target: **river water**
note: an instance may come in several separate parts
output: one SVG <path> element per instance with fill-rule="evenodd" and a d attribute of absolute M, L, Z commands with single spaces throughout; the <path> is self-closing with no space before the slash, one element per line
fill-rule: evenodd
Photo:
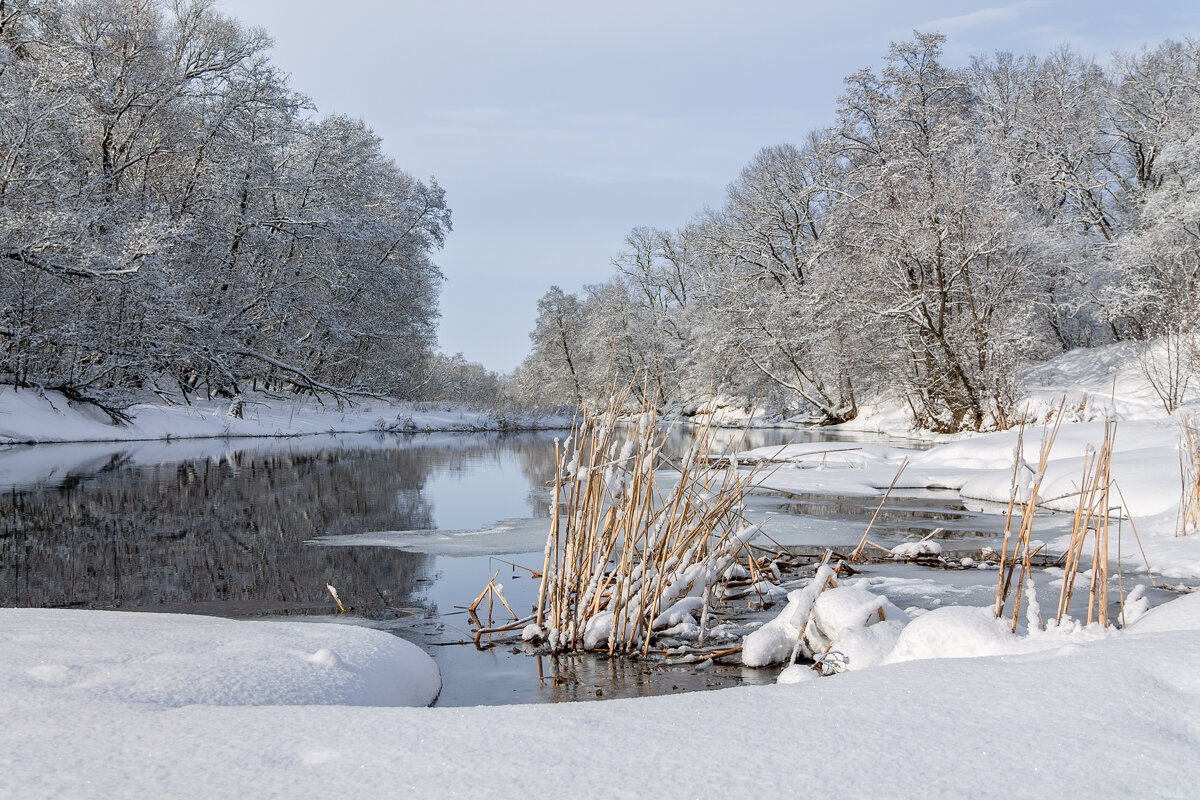
<path fill-rule="evenodd" d="M 724 667 L 704 669 L 586 656 L 551 658 L 528 655 L 512 643 L 480 650 L 473 645 L 465 608 L 495 574 L 518 613 L 533 604 L 538 583 L 518 565 L 538 568 L 548 522 L 555 432 L 516 434 L 339 435 L 273 440 L 225 440 L 14 447 L 0 451 L 0 606 L 114 609 L 332 621 L 383 628 L 418 643 L 438 661 L 444 682 L 440 706 L 597 699 L 667 693 L 773 681 L 774 671 Z M 919 492 L 893 498 L 871 537 L 886 542 L 918 538 L 936 527 L 965 550 L 996 541 L 1003 521 L 943 493 Z M 877 504 L 877 498 L 769 495 L 753 499 L 751 512 L 771 516 L 777 535 L 817 547 L 856 539 Z M 952 574 L 934 583 L 904 564 L 877 569 L 894 603 L 928 607 L 947 601 L 985 603 L 995 575 Z M 835 438 L 818 431 L 721 431 L 722 442 L 739 449 Z M 340 615 L 325 585 L 331 584 L 351 611 Z M 684 447 L 688 433 L 673 434 L 673 446 Z"/>

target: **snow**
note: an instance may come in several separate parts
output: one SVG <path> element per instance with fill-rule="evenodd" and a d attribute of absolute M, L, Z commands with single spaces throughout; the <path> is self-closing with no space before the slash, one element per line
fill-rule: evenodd
<path fill-rule="evenodd" d="M 247 395 L 241 398 L 242 418 L 229 415 L 232 400 L 192 400 L 192 404 L 137 403 L 124 411 L 133 421 L 118 426 L 91 405 L 74 403 L 55 391 L 43 393 L 0 386 L 0 443 L 92 442 L 221 437 L 266 437 L 380 431 L 405 432 L 448 431 L 477 431 L 568 428 L 571 420 L 560 417 L 524 416 L 503 419 L 493 413 L 444 404 L 416 404 L 370 398 L 341 407 L 333 400 L 320 401 L 311 397 L 284 399 L 262 395 Z"/>
<path fill-rule="evenodd" d="M 562 794 L 641 798 L 650 790 L 670 796 L 757 796 L 815 786 L 846 796 L 963 797 L 1127 796 L 1191 797 L 1200 781 L 1200 592 L 1153 608 L 1138 587 L 1126 595 L 1123 631 L 1068 622 L 1041 632 L 997 621 L 981 597 L 947 577 L 937 582 L 889 575 L 892 564 L 818 593 L 827 572 L 789 594 L 786 608 L 743 640 L 745 664 L 787 661 L 804 626 L 807 652 L 843 663 L 845 672 L 823 677 L 805 663 L 786 668 L 775 685 L 587 704 L 424 709 L 440 688 L 436 667 L 416 646 L 358 625 L 298 622 L 237 622 L 199 617 L 66 610 L 0 609 L 0 796 L 453 796 Z M 1100 446 L 1106 417 L 1118 418 L 1113 474 L 1123 495 L 1121 555 L 1127 568 L 1142 561 L 1129 521 L 1135 523 L 1155 575 L 1200 579 L 1200 532 L 1175 537 L 1179 481 L 1179 420 L 1165 416 L 1124 349 L 1117 346 L 1067 355 L 1031 370 L 1030 415 L 1040 420 L 1066 396 L 1068 409 L 1039 494 L 1052 507 L 1070 510 L 1087 449 Z M 880 496 L 907 458 L 900 489 L 951 488 L 982 503 L 1007 504 L 1018 431 L 947 440 L 924 452 L 884 446 L 800 445 L 738 454 L 743 464 L 767 460 L 758 479 L 771 490 Z M 338 426 L 371 431 L 377 419 L 408 421 L 397 407 L 351 410 L 248 407 L 246 419 L 225 418 L 222 406 L 135 408 L 135 426 L 121 430 L 57 400 L 0 389 L 0 439 L 135 438 L 316 433 Z M 364 541 L 445 553 L 473 545 L 470 531 L 364 533 Z M 12 450 L 24 473 L 62 469 L 53 450 Z M 681 592 L 660 622 L 688 627 L 701 602 Z M 413 425 L 474 424 L 464 412 L 412 411 Z M 881 596 L 936 596 L 933 610 L 907 614 Z M 545 520 L 513 534 L 519 545 L 542 544 Z M 1041 424 L 1025 428 L 1025 461 L 1036 463 Z M 883 407 L 865 410 L 857 424 L 894 424 Z M 687 767 L 664 769 L 664 746 L 677 747 Z M 1034 534 L 1063 545 L 1038 522 Z M 73 457 L 100 457 L 83 447 Z"/>
<path fill-rule="evenodd" d="M 745 637 L 743 644 L 742 660 L 747 666 L 758 667 L 782 662 L 789 657 L 810 621 L 814 602 L 833 576 L 832 568 L 823 565 L 808 585 L 788 593 L 788 602 L 779 615 Z"/>
<path fill-rule="evenodd" d="M 295 705 L 222 706 L 216 681 L 200 695 L 201 703 L 153 702 L 153 686 L 165 680 L 175 701 L 190 697 L 174 674 L 181 659 L 150 660 L 151 644 L 130 644 L 143 656 L 112 663 L 113 642 L 142 638 L 136 627 L 121 635 L 123 624 L 141 625 L 160 617 L 92 612 L 4 611 L 3 628 L 27 631 L 0 649 L 7 688 L 0 700 L 0 796 L 132 796 L 434 796 L 443 797 L 569 795 L 644 797 L 648 779 L 666 796 L 754 796 L 791 791 L 798 785 L 827 786 L 846 796 L 962 797 L 1127 796 L 1190 797 L 1199 778 L 1200 714 L 1200 595 L 1191 595 L 1154 610 L 1123 633 L 1096 638 L 1085 631 L 1044 635 L 1038 650 L 1004 645 L 1040 637 L 1010 637 L 982 611 L 932 611 L 907 625 L 906 653 L 930 657 L 821 678 L 805 666 L 791 669 L 799 683 L 590 704 L 464 708 L 390 708 L 340 703 L 312 704 L 318 684 L 298 691 Z M 315 638 L 290 651 L 256 634 L 235 639 L 264 653 L 260 673 L 236 673 L 253 688 L 278 684 L 271 676 L 288 658 L 313 671 L 327 669 Z M 72 640 L 81 629 L 45 623 L 47 614 L 93 618 L 101 639 Z M 120 691 L 81 679 L 91 669 L 118 679 L 126 666 L 135 672 Z M 689 768 L 663 771 L 663 746 L 673 741 L 685 750 Z M 338 625 L 294 624 L 319 638 Z M 863 758 L 863 742 L 877 742 L 882 757 Z M 330 632 L 326 648 L 340 653 L 341 640 Z M 227 667 L 226 659 L 204 657 L 206 664 Z"/>
<path fill-rule="evenodd" d="M 1047 427 L 1039 426 L 980 435 L 940 444 L 923 451 L 864 444 L 854 451 L 817 456 L 812 445 L 760 448 L 737 455 L 740 461 L 772 460 L 781 463 L 764 467 L 757 481 L 761 488 L 802 495 L 812 493 L 851 496 L 880 496 L 895 479 L 897 489 L 954 489 L 962 496 L 987 503 L 984 509 L 1003 514 L 1012 491 L 1014 451 L 1023 438 L 1024 461 L 1035 464 Z M 1148 565 L 1153 574 L 1176 578 L 1200 578 L 1200 532 L 1177 537 L 1180 500 L 1180 421 L 1160 414 L 1158 418 L 1123 420 L 1117 422 L 1111 470 L 1115 507 L 1112 512 L 1124 531 L 1119 544 L 1120 557 L 1126 564 Z M 1066 512 L 1075 511 L 1086 455 L 1099 449 L 1105 438 L 1104 422 L 1064 423 L 1055 439 L 1039 494 L 1039 507 Z M 892 550 L 898 558 L 937 553 L 937 542 L 903 543 Z M 1067 536 L 1049 538 L 1050 550 L 1060 552 L 1067 546 Z M 1117 558 L 1118 543 L 1113 536 L 1112 557 Z M 897 481 L 895 476 L 907 458 L 907 464 Z M 1026 471 L 1023 484 L 1032 478 Z"/>
<path fill-rule="evenodd" d="M 660 614 L 654 619 L 652 627 L 656 629 L 677 626 L 699 616 L 704 605 L 704 598 L 699 596 L 688 596 L 681 599 Z"/>
<path fill-rule="evenodd" d="M 440 677 L 434 661 L 416 646 L 385 633 L 351 625 L 285 622 L 240 621 L 184 615 L 52 609 L 0 609 L 0 681 L 7 693 L 87 706 L 112 704 L 164 709 L 192 706 L 284 706 L 313 705 L 376 706 L 425 706 L 433 702 L 440 690 Z"/>
<path fill-rule="evenodd" d="M 902 543 L 894 547 L 890 551 L 895 558 L 900 559 L 905 559 L 914 558 L 924 555 L 939 555 L 942 551 L 941 545 L 935 541 L 924 541 Z"/>
<path fill-rule="evenodd" d="M 991 609 L 959 606 L 951 606 L 931 610 L 921 615 L 907 625 L 898 638 L 895 647 L 886 659 L 888 663 L 925 659 L 970 657 L 998 655 L 1010 652 L 1012 648 L 1012 638 L 1004 621 L 997 619 Z"/>

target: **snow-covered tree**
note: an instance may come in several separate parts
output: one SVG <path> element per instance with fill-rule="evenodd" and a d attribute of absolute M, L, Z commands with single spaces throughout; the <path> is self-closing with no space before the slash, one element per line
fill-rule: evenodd
<path fill-rule="evenodd" d="M 940 430 L 978 429 L 1008 421 L 1015 367 L 1039 345 L 1034 311 L 1039 302 L 1032 288 L 1039 254 L 1020 236 L 1020 217 L 1004 204 L 1005 194 L 989 170 L 976 134 L 975 99 L 965 72 L 944 67 L 939 60 L 943 36 L 917 33 L 912 41 L 893 45 L 880 76 L 866 69 L 849 77 L 839 113 L 836 149 L 847 165 L 847 185 L 854 199 L 838 204 L 830 228 L 837 232 L 846 281 L 857 287 L 853 301 L 875 325 L 876 346 L 892 351 L 892 376 L 905 393 L 920 425 Z"/>
<path fill-rule="evenodd" d="M 696 229 L 704 250 L 704 281 L 712 308 L 722 321 L 711 330 L 725 359 L 747 361 L 770 388 L 787 391 L 793 402 L 805 402 L 822 420 L 840 423 L 856 416 L 855 381 L 842 347 L 852 333 L 830 292 L 838 289 L 830 279 L 831 258 L 823 240 L 829 207 L 840 191 L 839 168 L 829 156 L 826 137 L 813 133 L 802 147 L 783 145 L 763 148 L 729 188 L 727 202 L 720 210 L 708 213 Z"/>
<path fill-rule="evenodd" d="M 218 13 L 212 0 L 6 0 L 0 14 L 0 375 L 17 385 L 61 388 L 100 397 L 148 388 L 236 392 L 248 386 L 332 391 L 341 388 L 404 393 L 432 354 L 440 274 L 431 259 L 451 224 L 442 189 L 409 177 L 383 154 L 380 141 L 363 123 L 340 117 L 310 120 L 311 107 L 267 60 L 268 37 Z"/>

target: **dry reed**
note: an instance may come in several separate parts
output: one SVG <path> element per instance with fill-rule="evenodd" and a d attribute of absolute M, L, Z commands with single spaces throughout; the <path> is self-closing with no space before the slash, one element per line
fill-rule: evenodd
<path fill-rule="evenodd" d="M 1016 630 L 1019 618 L 1023 590 L 1031 573 L 1031 560 L 1041 548 L 1034 548 L 1031 540 L 1038 498 L 1053 445 L 1057 437 L 1063 417 L 1061 405 L 1053 426 L 1043 432 L 1036 471 L 1024 461 L 1024 430 L 1018 435 L 1004 534 L 1001 550 L 994 613 L 999 618 L 1004 618 L 1004 610 L 1015 581 L 1016 589 L 1012 613 L 1012 631 Z M 1014 511 L 1018 506 L 1021 512 L 1020 527 L 1010 554 L 1009 549 Z M 1026 597 L 1026 604 L 1034 602 L 1034 598 Z"/>
<path fill-rule="evenodd" d="M 609 653 L 648 653 L 655 626 L 662 613 L 687 596 L 700 597 L 706 619 L 716 584 L 733 564 L 743 558 L 753 577 L 760 569 L 746 545 L 757 529 L 745 523 L 742 502 L 756 475 L 738 473 L 736 460 L 729 454 L 730 468 L 719 473 L 705 466 L 712 441 L 711 420 L 699 426 L 689 451 L 675 464 L 662 452 L 667 435 L 658 429 L 654 406 L 644 404 L 631 437 L 623 436 L 619 415 L 629 396 L 628 389 L 611 399 L 605 412 L 585 413 L 563 445 L 556 445 L 556 468 L 550 530 L 546 543 L 534 625 L 551 651 L 605 650 Z M 657 470 L 673 466 L 678 480 L 663 489 Z"/>
<path fill-rule="evenodd" d="M 874 524 L 908 464 L 908 459 L 904 458 L 883 496 L 876 510 L 867 525 L 858 545 L 853 552 L 850 559 L 851 563 L 860 563 L 865 559 L 864 549 L 867 545 L 888 551 L 873 543 L 868 541 L 868 536 Z"/>
<path fill-rule="evenodd" d="M 1200 420 L 1190 418 L 1182 421 L 1182 445 L 1180 453 L 1182 492 L 1178 535 L 1186 535 L 1188 531 L 1200 528 Z"/>
<path fill-rule="evenodd" d="M 1108 626 L 1109 542 L 1110 513 L 1113 507 L 1110 497 L 1112 486 L 1111 464 L 1117 423 L 1110 421 L 1106 423 L 1104 440 L 1099 451 L 1089 450 L 1085 458 L 1070 542 L 1066 555 L 1063 579 L 1056 616 L 1058 622 L 1069 613 L 1076 583 L 1083 557 L 1087 549 L 1087 539 L 1091 536 L 1092 567 L 1089 583 L 1087 623 L 1098 622 L 1102 625 Z"/>

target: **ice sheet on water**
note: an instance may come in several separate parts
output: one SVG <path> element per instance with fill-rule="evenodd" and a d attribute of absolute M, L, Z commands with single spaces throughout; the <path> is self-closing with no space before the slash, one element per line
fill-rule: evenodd
<path fill-rule="evenodd" d="M 309 543 L 324 546 L 369 546 L 394 548 L 410 552 L 457 557 L 488 555 L 509 555 L 543 550 L 549 530 L 550 520 L 546 518 L 504 520 L 481 530 L 425 530 L 379 531 L 345 535 L 318 537 Z"/>

